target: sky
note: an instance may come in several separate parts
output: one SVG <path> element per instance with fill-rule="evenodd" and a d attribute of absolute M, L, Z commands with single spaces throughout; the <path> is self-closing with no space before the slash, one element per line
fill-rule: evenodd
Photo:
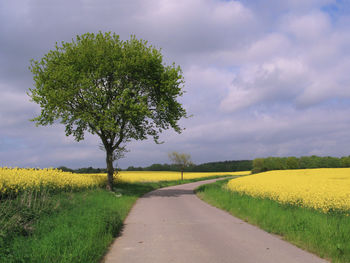
<path fill-rule="evenodd" d="M 64 126 L 59 123 L 51 126 L 37 127 L 29 120 L 40 113 L 40 106 L 30 101 L 27 91 L 34 86 L 33 76 L 29 69 L 31 59 L 38 60 L 62 41 L 69 42 L 78 35 L 88 32 L 113 31 L 126 41 L 132 35 L 145 40 L 157 48 L 161 48 L 165 63 L 174 63 L 182 68 L 185 80 L 185 94 L 179 100 L 193 117 L 179 121 L 184 130 L 180 135 L 170 129 L 161 134 L 162 145 L 155 144 L 153 140 L 133 141 L 127 145 L 129 152 L 118 163 L 118 167 L 145 166 L 155 163 L 169 163 L 168 153 L 174 151 L 190 154 L 194 163 L 217 161 L 251 159 L 270 156 L 298 156 L 313 155 L 341 157 L 350 154 L 350 0 L 253 0 L 231 1 L 209 0 L 124 0 L 59 0 L 0 0 L 0 166 L 23 167 L 50 167 L 67 166 L 72 168 L 87 167 L 105 167 L 105 153 L 99 149 L 100 142 L 98 137 L 87 134 L 84 141 L 77 142 L 71 137 L 65 137 Z"/>

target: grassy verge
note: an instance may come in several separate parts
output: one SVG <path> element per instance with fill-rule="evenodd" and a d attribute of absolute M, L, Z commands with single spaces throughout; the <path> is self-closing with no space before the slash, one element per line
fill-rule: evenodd
<path fill-rule="evenodd" d="M 295 206 L 282 205 L 277 202 L 266 199 L 261 199 L 239 194 L 222 188 L 228 182 L 225 180 L 211 184 L 200 186 L 196 191 L 197 195 L 203 200 L 236 216 L 269 232 L 283 236 L 284 239 L 302 248 L 310 251 L 324 258 L 330 259 L 334 262 L 350 262 L 350 218 L 343 214 L 326 214 L 310 209 L 303 208 Z"/>
<path fill-rule="evenodd" d="M 44 193 L 25 193 L 12 200 L 1 200 L 0 207 L 0 262 L 85 262 L 99 262 L 110 244 L 122 228 L 123 222 L 135 201 L 144 194 L 157 188 L 215 178 L 215 177 L 178 181 L 168 181 L 153 183 L 119 183 L 112 193 L 101 189 L 92 189 L 79 192 L 65 192 L 56 194 Z"/>

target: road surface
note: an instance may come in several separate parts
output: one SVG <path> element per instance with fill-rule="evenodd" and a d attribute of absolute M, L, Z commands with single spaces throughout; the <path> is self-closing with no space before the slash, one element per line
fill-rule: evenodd
<path fill-rule="evenodd" d="M 109 263 L 165 263 L 171 262 L 176 263 L 272 263 L 308 263 L 327 262 L 286 242 L 275 236 L 232 216 L 226 212 L 211 206 L 197 198 L 193 191 L 199 185 L 215 181 L 213 180 L 204 181 L 164 188 L 148 193 L 137 201 L 127 218 L 121 236 L 116 239 L 103 261 Z"/>

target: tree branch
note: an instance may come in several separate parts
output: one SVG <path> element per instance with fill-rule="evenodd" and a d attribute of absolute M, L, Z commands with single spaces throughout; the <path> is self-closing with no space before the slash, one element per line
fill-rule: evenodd
<path fill-rule="evenodd" d="M 113 151 L 118 148 L 121 143 L 123 142 L 125 133 L 124 132 L 125 127 L 126 123 L 125 121 L 122 121 L 121 128 L 120 126 L 119 138 L 118 140 L 113 147 L 112 146 Z"/>

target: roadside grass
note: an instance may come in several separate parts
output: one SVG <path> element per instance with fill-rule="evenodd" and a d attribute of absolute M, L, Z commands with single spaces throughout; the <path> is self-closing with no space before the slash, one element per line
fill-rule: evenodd
<path fill-rule="evenodd" d="M 214 206 L 227 211 L 233 215 L 247 222 L 258 226 L 268 232 L 282 236 L 286 240 L 300 247 L 316 254 L 323 258 L 330 259 L 334 262 L 350 263 L 350 218 L 344 213 L 331 213 L 325 214 L 315 210 L 289 205 L 284 205 L 272 200 L 266 199 L 255 198 L 230 191 L 224 188 L 228 180 L 224 180 L 201 186 L 196 190 L 196 194 L 203 200 Z"/>
<path fill-rule="evenodd" d="M 98 188 L 75 192 L 65 192 L 53 194 L 48 192 L 26 192 L 14 199 L 0 200 L 0 262 L 68 262 L 82 262 L 86 263 L 93 262 L 99 262 L 106 252 L 113 239 L 118 235 L 122 228 L 123 222 L 136 200 L 147 192 L 163 187 L 216 178 L 212 176 L 207 178 L 173 181 L 165 181 L 149 183 L 118 183 L 111 192 Z"/>

